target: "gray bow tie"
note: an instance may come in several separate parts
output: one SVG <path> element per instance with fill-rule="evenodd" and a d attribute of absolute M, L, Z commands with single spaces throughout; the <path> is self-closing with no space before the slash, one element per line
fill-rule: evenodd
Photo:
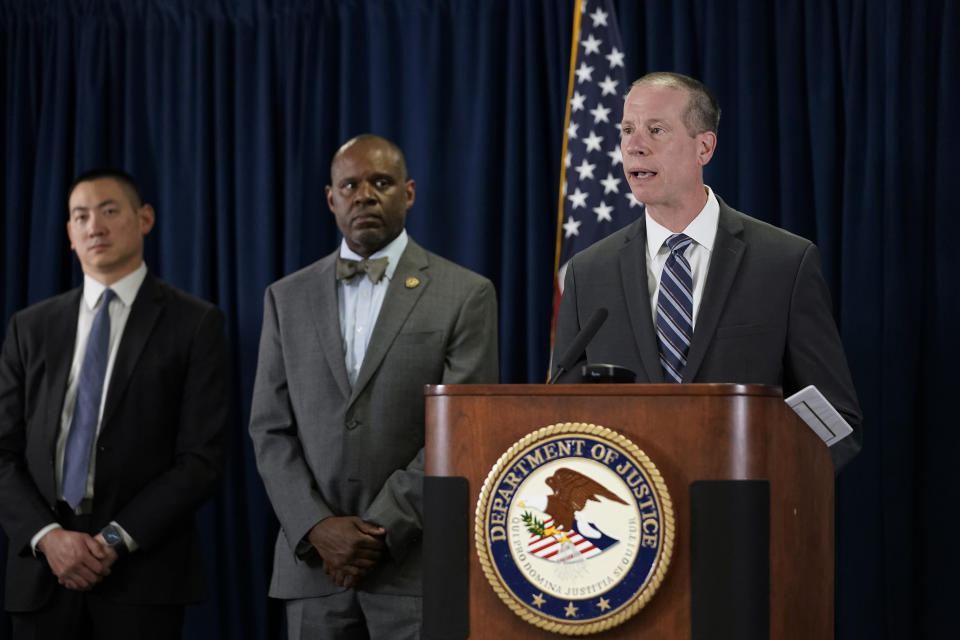
<path fill-rule="evenodd" d="M 358 272 L 364 272 L 374 284 L 378 283 L 385 273 L 388 263 L 388 258 L 384 257 L 376 259 L 366 259 L 359 261 L 338 257 L 337 259 L 336 280 L 351 280 Z"/>

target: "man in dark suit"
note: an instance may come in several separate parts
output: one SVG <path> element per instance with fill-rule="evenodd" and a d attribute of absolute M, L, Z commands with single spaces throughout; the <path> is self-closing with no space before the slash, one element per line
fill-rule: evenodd
<path fill-rule="evenodd" d="M 421 248 L 406 233 L 403 223 L 416 194 L 401 151 L 392 141 L 365 134 L 346 142 L 333 157 L 327 202 L 344 237 L 338 250 L 267 288 L 250 426 L 258 466 L 282 529 L 276 541 L 270 596 L 285 599 L 290 639 L 355 638 L 419 639 L 421 612 L 421 515 L 425 405 L 423 390 L 425 384 L 490 383 L 498 381 L 497 314 L 492 282 Z"/>
<path fill-rule="evenodd" d="M 578 380 L 583 362 L 616 364 L 635 371 L 638 382 L 727 382 L 781 385 L 786 396 L 808 385 L 816 385 L 852 426 L 855 432 L 830 448 L 837 470 L 859 451 L 861 444 L 861 414 L 833 316 L 829 293 L 821 273 L 817 248 L 811 242 L 733 210 L 703 184 L 703 169 L 714 153 L 720 111 L 715 99 L 701 82 L 679 74 L 657 72 L 636 80 L 624 103 L 621 148 L 624 172 L 634 197 L 645 205 L 645 216 L 575 256 L 567 269 L 556 329 L 555 364 L 581 328 L 599 307 L 608 309 L 609 316 L 580 359 L 560 380 Z"/>
<path fill-rule="evenodd" d="M 96 170 L 79 176 L 69 192 L 68 236 L 84 272 L 83 286 L 22 310 L 11 318 L 0 358 L 0 519 L 9 538 L 5 606 L 12 615 L 14 638 L 171 638 L 180 636 L 184 604 L 204 598 L 202 556 L 193 521 L 194 511 L 214 492 L 222 464 L 222 439 L 227 416 L 227 375 L 222 313 L 213 305 L 178 290 L 148 274 L 143 259 L 143 239 L 153 226 L 154 214 L 129 176 L 117 170 Z"/>

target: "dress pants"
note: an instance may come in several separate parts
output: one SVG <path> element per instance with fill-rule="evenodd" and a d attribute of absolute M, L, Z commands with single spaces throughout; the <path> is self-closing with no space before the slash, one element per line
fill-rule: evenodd
<path fill-rule="evenodd" d="M 353 589 L 348 590 L 326 596 L 286 601 L 288 640 L 419 640 L 422 614 L 422 597 L 380 594 Z"/>

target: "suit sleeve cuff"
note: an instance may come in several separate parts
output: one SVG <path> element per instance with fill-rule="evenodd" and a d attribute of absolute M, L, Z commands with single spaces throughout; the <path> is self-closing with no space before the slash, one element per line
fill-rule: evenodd
<path fill-rule="evenodd" d="M 111 521 L 111 524 L 115 526 L 119 531 L 123 539 L 128 552 L 133 552 L 138 548 L 138 544 L 119 523 L 115 521 Z"/>
<path fill-rule="evenodd" d="M 331 516 L 324 516 L 312 525 L 296 544 L 294 551 L 295 555 L 302 560 L 306 560 L 313 556 L 317 553 L 316 550 L 309 539 L 309 534 L 315 526 L 325 519 Z"/>
<path fill-rule="evenodd" d="M 421 525 L 419 511 L 415 514 L 405 511 L 397 504 L 394 496 L 388 492 L 382 492 L 361 516 L 363 520 L 382 527 L 386 529 L 385 543 L 391 554 L 395 559 L 400 560 L 404 558 L 410 547 L 422 537 Z"/>

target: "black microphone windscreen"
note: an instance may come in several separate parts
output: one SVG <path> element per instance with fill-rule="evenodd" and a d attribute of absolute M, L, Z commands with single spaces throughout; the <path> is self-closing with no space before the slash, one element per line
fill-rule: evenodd
<path fill-rule="evenodd" d="M 559 370 L 566 371 L 570 369 L 585 350 L 586 346 L 593 338 L 608 316 L 608 309 L 601 307 L 596 309 L 587 322 L 576 336 L 564 353 L 558 365 Z"/>

